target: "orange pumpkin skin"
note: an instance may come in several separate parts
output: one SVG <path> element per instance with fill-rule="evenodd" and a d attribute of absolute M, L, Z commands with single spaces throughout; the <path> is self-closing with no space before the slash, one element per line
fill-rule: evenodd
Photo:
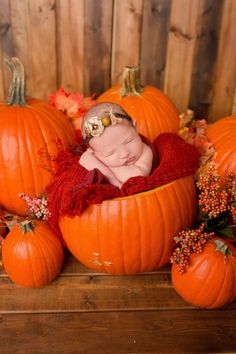
<path fill-rule="evenodd" d="M 63 248 L 58 238 L 54 235 L 46 222 L 37 220 L 33 222 L 35 226 L 32 232 L 23 233 L 19 225 L 15 226 L 9 233 L 3 243 L 2 250 L 2 258 L 4 267 L 10 279 L 19 285 L 30 288 L 37 288 L 49 284 L 59 273 L 63 264 L 64 254 Z"/>
<path fill-rule="evenodd" d="M 216 151 L 216 155 L 214 160 L 217 165 L 217 169 L 220 176 L 225 177 L 226 171 L 232 172 L 232 173 L 236 174 L 236 116 L 229 116 L 218 121 L 208 126 L 206 133 L 208 139 L 214 146 Z"/>
<path fill-rule="evenodd" d="M 190 257 L 190 262 L 185 273 L 181 274 L 178 271 L 178 267 L 177 263 L 172 266 L 172 282 L 173 286 L 179 295 L 180 295 L 188 302 L 199 307 L 211 309 L 218 308 L 230 303 L 236 298 L 236 249 L 230 244 L 225 241 L 224 242 L 230 249 L 233 255 L 227 255 L 226 257 L 220 252 L 215 252 L 216 245 L 210 240 L 204 247 L 203 252 L 198 254 L 192 254 Z"/>
<path fill-rule="evenodd" d="M 0 164 L 1 168 L 0 179 L 0 203 L 4 209 L 14 214 L 22 215 L 26 214 L 27 204 L 17 195 L 22 192 L 30 196 L 38 196 L 44 189 L 51 179 L 51 172 L 41 166 L 39 151 L 43 148 L 51 157 L 56 156 L 58 152 L 58 148 L 54 140 L 59 138 L 64 147 L 72 143 L 74 135 L 73 128 L 65 116 L 49 104 L 35 99 L 27 100 L 29 105 L 25 106 L 8 106 L 5 104 L 0 104 L 0 143 L 1 147 L 0 156 Z M 48 167 L 52 169 L 52 161 L 46 161 Z"/>
<path fill-rule="evenodd" d="M 161 133 L 166 132 L 171 132 L 176 133 L 179 128 L 179 119 L 177 109 L 167 96 L 155 87 L 151 86 L 145 86 L 142 92 L 138 94 L 132 94 L 132 89 L 135 84 L 135 82 L 131 85 L 130 92 L 129 89 L 125 96 L 121 95 L 122 85 L 117 85 L 111 88 L 101 95 L 97 100 L 97 102 L 111 102 L 119 104 L 133 119 L 137 121 L 137 126 L 138 132 L 152 141 Z M 123 87 L 129 87 L 129 84 L 123 84 Z M 128 68 L 131 72 L 132 75 L 132 68 Z M 126 79 L 125 74 L 124 76 L 124 82 Z M 135 78 L 132 80 L 135 81 Z"/>
<path fill-rule="evenodd" d="M 98 205 L 92 205 L 86 210 L 82 216 L 77 216 L 73 218 L 63 217 L 60 221 L 60 226 L 64 240 L 72 254 L 80 261 L 88 267 L 99 271 L 122 275 L 150 271 L 154 270 L 168 263 L 173 247 L 173 237 L 183 228 L 191 225 L 195 216 L 195 189 L 192 177 L 185 177 L 166 185 L 147 192 L 142 193 L 127 197 L 104 201 Z"/>

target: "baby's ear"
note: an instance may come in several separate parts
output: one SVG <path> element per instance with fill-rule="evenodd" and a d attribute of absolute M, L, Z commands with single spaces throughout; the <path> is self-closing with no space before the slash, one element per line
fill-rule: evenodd
<path fill-rule="evenodd" d="M 135 129 L 138 130 L 138 122 L 135 120 L 133 120 L 132 123 Z"/>

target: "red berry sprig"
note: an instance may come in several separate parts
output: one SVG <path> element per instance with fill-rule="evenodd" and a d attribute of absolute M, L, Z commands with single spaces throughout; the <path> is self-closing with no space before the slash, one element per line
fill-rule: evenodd
<path fill-rule="evenodd" d="M 201 253 L 203 250 L 204 244 L 215 235 L 214 232 L 204 232 L 204 224 L 201 224 L 198 228 L 194 229 L 187 230 L 183 230 L 179 232 L 177 237 L 174 238 L 177 246 L 170 259 L 171 264 L 179 264 L 179 273 L 182 274 L 186 271 L 186 267 L 190 262 L 190 255 L 193 253 Z"/>

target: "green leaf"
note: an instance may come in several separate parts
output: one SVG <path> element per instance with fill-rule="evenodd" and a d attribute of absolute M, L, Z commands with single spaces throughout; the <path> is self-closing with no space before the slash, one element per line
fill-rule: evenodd
<path fill-rule="evenodd" d="M 233 239 L 234 237 L 233 231 L 231 227 L 229 226 L 225 228 L 218 231 L 218 233 L 228 238 Z"/>

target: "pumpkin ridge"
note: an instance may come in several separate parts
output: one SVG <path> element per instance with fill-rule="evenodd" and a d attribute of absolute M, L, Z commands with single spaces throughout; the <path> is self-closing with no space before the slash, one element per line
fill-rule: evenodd
<path fill-rule="evenodd" d="M 144 97 L 144 98 L 153 109 L 154 110 L 156 110 L 157 114 L 161 116 L 165 116 L 167 115 L 166 112 L 162 106 L 162 104 L 157 104 L 149 99 L 149 97 Z M 165 121 L 161 119 L 162 120 L 158 120 L 158 124 L 160 128 L 160 131 L 164 132 L 171 131 L 170 127 L 170 123 L 169 123 L 168 119 L 165 119 Z M 165 126 L 165 124 L 167 126 L 167 130 Z M 153 127 L 152 129 L 149 131 L 152 131 Z M 162 101 L 161 103 L 163 103 Z M 147 109 L 146 107 L 145 109 Z M 151 122 L 150 123 L 151 125 Z"/>
<path fill-rule="evenodd" d="M 48 265 L 45 259 L 45 253 L 42 247 L 41 242 L 39 242 L 38 237 L 37 237 L 39 234 L 41 238 L 42 236 L 42 235 L 40 231 L 40 225 L 39 227 L 36 223 L 36 229 L 37 230 L 33 231 L 32 235 L 30 235 L 31 239 L 31 241 L 34 245 L 39 255 L 38 259 L 40 260 L 41 265 L 41 269 L 44 269 L 44 279 L 46 278 L 48 283 L 50 277 L 50 273 L 48 267 Z M 38 281 L 34 284 L 38 285 Z M 37 232 L 37 236 L 34 234 Z M 31 258 L 30 259 L 31 261 Z"/>
<path fill-rule="evenodd" d="M 179 196 L 177 191 L 177 187 L 179 188 L 180 183 L 180 179 L 178 179 L 177 182 L 177 184 L 174 183 L 173 186 L 173 190 L 175 197 L 176 202 L 178 206 L 179 213 L 178 214 L 178 218 L 180 222 L 179 225 L 178 229 L 180 230 L 183 226 L 184 225 L 183 218 L 182 209 L 181 205 L 179 201 Z M 182 199 L 181 197 L 180 199 Z"/>
<path fill-rule="evenodd" d="M 35 118 L 34 123 L 36 122 L 39 128 L 39 132 L 40 132 L 42 139 L 42 144 L 41 148 L 46 149 L 46 155 L 47 153 L 50 157 L 50 152 L 48 146 L 49 141 L 48 140 L 45 133 L 44 124 L 41 124 L 41 122 L 38 118 L 37 113 L 33 110 L 32 109 L 32 114 L 34 117 Z M 52 133 L 52 130 L 55 134 L 55 130 L 49 122 L 49 119 L 47 123 L 47 127 Z M 42 166 L 39 170 L 41 171 L 41 179 L 43 180 L 42 184 L 45 184 L 45 175 L 46 174 L 42 173 Z M 48 161 L 47 159 L 47 166 L 51 171 L 52 167 L 52 162 L 50 158 Z M 38 151 L 36 151 L 36 156 L 35 161 L 38 161 L 38 165 L 39 163 L 38 157 L 37 155 Z M 35 195 L 37 192 L 38 191 L 35 191 Z M 57 132 L 56 133 L 57 135 Z"/>
<path fill-rule="evenodd" d="M 50 255 L 51 262 L 50 266 L 52 267 L 52 263 L 54 272 L 59 272 L 60 270 L 57 265 L 59 263 L 56 261 L 57 257 L 57 252 L 59 251 L 59 247 L 58 249 L 57 245 L 52 237 L 48 235 L 48 231 L 47 228 L 41 225 L 40 227 L 36 225 L 37 229 L 37 233 L 41 236 L 43 243 L 43 245 L 39 247 L 42 248 L 43 246 L 43 255 L 45 259 L 45 254 Z M 48 281 L 51 279 L 51 272 L 49 268 L 48 269 L 48 264 L 49 263 L 45 262 L 46 266 L 47 267 L 49 276 Z M 47 243 L 43 241 L 47 239 Z M 44 252 L 44 250 L 47 250 L 47 253 Z M 52 247 L 49 247 L 49 243 L 50 245 Z M 55 234 L 55 238 L 57 237 Z"/>
<path fill-rule="evenodd" d="M 218 135 L 218 133 L 214 135 L 213 140 L 214 140 L 214 144 L 217 145 L 219 144 L 219 147 L 222 143 L 222 142 L 226 143 L 229 142 L 229 138 L 234 138 L 235 136 L 235 132 L 233 131 L 229 132 L 222 130 L 221 131 L 220 135 Z M 212 136 L 210 139 L 212 140 Z"/>
<path fill-rule="evenodd" d="M 101 270 L 102 268 L 103 272 L 107 272 L 106 271 L 104 263 L 104 252 L 102 246 L 101 238 L 100 234 L 99 221 L 102 220 L 101 217 L 101 212 L 102 212 L 101 208 L 98 208 L 97 206 L 96 211 L 97 219 L 96 217 L 97 224 L 96 231 L 96 235 L 98 242 L 98 252 L 99 256 L 98 257 L 100 260 L 101 266 Z"/>
<path fill-rule="evenodd" d="M 204 295 L 208 289 L 208 285 L 206 281 L 203 283 L 200 291 L 195 293 L 192 299 L 193 303 L 195 303 L 195 301 L 196 297 L 201 298 L 203 293 Z M 219 265 L 215 262 L 213 267 L 211 267 L 209 272 L 208 273 L 207 281 L 213 274 L 219 273 L 217 271 Z M 208 253 L 205 258 L 206 263 L 209 264 L 209 255 Z M 198 268 L 201 268 L 203 265 L 202 258 L 199 263 Z M 220 290 L 223 283 L 225 275 L 224 275 L 222 280 L 221 282 L 221 286 L 218 286 L 219 289 L 220 287 Z M 214 293 L 212 296 L 216 294 L 219 290 L 214 288 Z M 207 304 L 206 306 L 208 307 L 209 305 Z M 210 256 L 211 257 L 212 257 L 212 253 Z M 207 267 L 208 269 L 210 268 L 208 267 Z M 217 297 L 215 296 L 214 296 L 215 298 Z M 199 269 L 198 270 L 199 272 Z M 207 292 L 208 294 L 208 291 Z"/>
<path fill-rule="evenodd" d="M 60 126 L 65 126 L 68 120 L 68 117 L 63 113 L 56 110 L 56 108 L 52 107 L 53 109 L 53 111 L 52 111 L 48 109 L 47 103 L 42 102 L 44 103 L 37 106 L 38 111 L 42 113 L 42 116 L 47 117 L 50 115 L 50 121 L 53 126 L 53 127 L 59 137 L 61 135 L 61 131 L 60 131 L 56 129 L 60 127 L 57 126 L 58 121 L 60 121 Z M 70 124 L 71 126 L 71 130 L 69 134 L 68 129 L 63 130 L 63 134 L 67 133 L 66 134 L 66 137 L 69 142 L 71 139 L 71 134 L 74 134 L 74 131 L 72 125 Z"/>
<path fill-rule="evenodd" d="M 160 252 L 160 255 L 157 263 L 159 268 L 160 263 L 161 265 L 162 260 L 165 255 L 165 243 L 166 245 L 164 238 L 165 240 L 165 237 L 166 233 L 164 232 L 164 237 L 163 234 L 163 222 L 162 220 L 161 225 L 162 229 L 160 233 L 161 237 L 160 238 L 162 243 L 161 248 L 162 252 Z M 164 214 L 162 209 L 162 205 L 160 201 L 160 195 L 159 198 L 155 192 L 155 198 L 157 202 L 158 206 L 158 209 L 160 213 L 160 219 L 163 220 L 164 220 Z M 169 191 L 168 187 L 166 191 L 166 192 L 168 196 Z M 164 230 L 165 232 L 165 224 L 164 226 Z M 159 240 L 158 240 L 159 242 L 161 241 Z"/>
<path fill-rule="evenodd" d="M 14 136 L 16 137 L 17 141 L 17 146 L 20 146 L 20 138 L 18 133 L 19 129 L 18 127 L 19 118 L 19 110 L 17 110 L 17 112 L 16 117 L 17 117 L 15 126 L 16 134 L 14 131 Z M 20 168 L 18 172 L 20 172 L 21 181 L 21 185 L 23 185 L 23 189 L 25 192 L 26 188 L 24 178 L 23 172 L 21 168 Z M 20 166 L 22 163 L 22 154 L 20 154 L 20 149 L 17 149 L 18 162 L 19 160 L 20 162 Z M 8 194 L 8 198 L 10 196 L 12 201 L 11 204 L 11 208 L 13 207 L 14 209 L 14 200 L 13 202 L 12 197 L 10 191 Z M 18 180 L 19 176 L 19 174 L 17 177 Z M 21 126 L 21 124 L 19 124 L 20 128 Z M 9 188 L 8 190 L 10 190 Z"/>
<path fill-rule="evenodd" d="M 35 158 L 31 153 L 31 150 L 28 143 L 29 143 L 27 137 L 28 135 L 26 130 L 29 126 L 26 126 L 24 119 L 25 118 L 22 114 L 22 110 L 19 110 L 19 117 L 22 123 L 22 128 L 21 130 L 24 135 L 24 139 L 25 145 L 24 143 L 25 156 L 27 155 L 27 165 L 30 165 L 31 167 L 30 169 L 31 177 L 33 181 L 33 185 L 34 187 L 36 185 L 36 181 L 37 177 L 35 177 L 35 172 L 34 167 L 32 163 L 32 157 Z M 31 124 L 30 126 L 29 133 L 30 135 L 28 136 L 31 136 L 32 131 L 31 130 Z M 34 193 L 35 195 L 36 193 L 35 188 L 33 187 Z M 23 166 L 23 161 L 21 161 L 21 166 Z M 25 185 L 23 189 L 24 190 L 26 190 Z M 33 162 L 35 160 L 34 158 Z M 21 192 L 23 191 L 18 191 Z M 25 159 L 25 157 L 23 158 Z M 19 144 L 18 145 L 19 147 Z M 33 149 L 32 150 L 33 152 Z"/>
<path fill-rule="evenodd" d="M 29 263 L 30 263 L 30 267 L 29 265 L 28 270 L 30 270 L 32 277 L 34 286 L 37 286 L 37 284 L 34 270 L 33 261 L 31 257 L 32 253 L 31 255 L 30 245 L 32 248 L 32 243 L 33 243 L 35 242 L 32 242 L 32 238 L 31 240 L 31 243 L 27 242 L 26 243 L 27 248 L 29 257 L 27 258 Z M 29 235 L 25 234 L 24 237 L 29 237 Z"/>
<path fill-rule="evenodd" d="M 122 251 L 121 254 L 122 259 L 121 263 L 123 266 L 122 273 L 127 274 L 126 259 L 127 255 L 125 251 L 124 242 L 125 244 L 124 239 L 125 235 L 124 228 L 123 216 L 124 210 L 124 205 L 123 200 L 120 204 L 119 202 L 120 208 L 119 213 L 122 217 L 120 219 L 120 223 L 121 237 L 120 239 Z M 128 235 L 127 235 L 128 237 L 130 236 Z M 132 233 L 132 228 L 131 231 Z"/>
<path fill-rule="evenodd" d="M 139 267 L 137 271 L 137 273 L 140 273 L 142 268 L 142 238 L 141 234 L 142 236 L 141 224 L 140 227 L 137 228 L 138 232 L 138 240 L 139 248 L 138 246 L 139 254 L 139 261 L 140 259 L 138 266 L 139 264 Z M 140 214 L 139 207 L 138 198 L 135 198 L 134 201 L 135 209 L 136 207 L 135 215 L 137 215 L 137 220 L 140 220 Z"/>
<path fill-rule="evenodd" d="M 155 112 L 156 110 L 156 114 L 159 116 L 165 115 L 166 114 L 162 108 L 161 105 L 156 106 L 154 103 L 145 98 L 146 102 L 147 100 L 149 104 L 150 105 L 146 107 L 145 106 L 144 111 L 150 110 L 148 109 L 152 108 L 152 111 Z M 155 121 L 156 125 L 157 126 L 158 126 L 159 131 L 165 132 L 169 130 L 169 124 L 166 119 L 165 121 L 161 119 Z M 152 125 L 155 124 L 150 122 L 152 121 L 147 120 L 147 122 L 149 129 L 150 133 L 152 133 L 153 127 Z M 156 136 L 155 138 L 157 138 Z"/>
<path fill-rule="evenodd" d="M 223 279 L 221 284 L 217 290 L 218 290 L 216 294 L 214 301 L 213 299 L 212 302 L 207 306 L 210 308 L 214 308 L 214 306 L 219 302 L 217 302 L 220 296 L 223 291 L 223 290 L 228 274 L 229 271 L 227 266 L 226 268 L 223 275 Z"/>
<path fill-rule="evenodd" d="M 230 148 L 232 149 L 226 150 L 227 152 L 227 154 L 225 154 L 222 156 L 221 157 L 219 160 L 220 160 L 220 165 L 222 165 L 226 164 L 227 159 L 231 156 L 230 155 L 234 150 L 234 148 Z M 216 154 L 216 158 L 217 160 L 217 156 Z"/>
<path fill-rule="evenodd" d="M 144 272 L 146 268 L 147 269 L 150 269 L 150 261 L 151 257 L 147 257 L 146 253 L 148 252 L 149 255 L 151 255 L 151 251 L 152 251 L 150 247 L 151 242 L 148 243 L 148 248 L 146 243 L 145 240 L 143 242 L 143 237 L 144 233 L 142 231 L 141 244 L 141 252 L 143 249 L 143 255 L 142 259 L 146 260 L 145 261 L 144 263 L 142 260 L 142 270 L 140 271 Z M 142 222 L 141 225 L 145 220 L 145 234 L 147 231 L 151 235 L 150 225 L 149 218 L 149 212 L 147 206 L 147 198 L 143 198 L 142 202 L 140 200 L 140 204 L 142 203 L 142 207 L 138 209 L 142 212 L 140 213 Z M 144 268 L 143 270 L 143 266 L 144 264 Z"/>
<path fill-rule="evenodd" d="M 168 117 L 169 118 L 165 120 L 165 123 L 168 124 L 168 127 L 171 132 L 172 130 L 170 125 L 174 123 L 175 119 L 176 121 L 176 131 L 178 130 L 179 124 L 178 113 L 176 108 L 173 104 L 164 93 L 157 89 L 157 91 L 161 94 L 165 96 L 163 97 L 162 95 L 161 106 L 163 112 L 164 110 L 164 115 L 167 115 Z M 157 109 L 158 109 L 160 108 L 160 104 L 157 103 L 152 101 L 150 96 L 155 96 L 155 92 L 151 91 L 148 92 L 147 91 L 145 96 L 145 92 L 142 94 L 146 100 L 150 103 Z M 176 113 L 176 117 L 174 119 L 173 115 L 173 111 L 177 112 Z M 170 121 L 171 119 L 171 123 Z"/>

